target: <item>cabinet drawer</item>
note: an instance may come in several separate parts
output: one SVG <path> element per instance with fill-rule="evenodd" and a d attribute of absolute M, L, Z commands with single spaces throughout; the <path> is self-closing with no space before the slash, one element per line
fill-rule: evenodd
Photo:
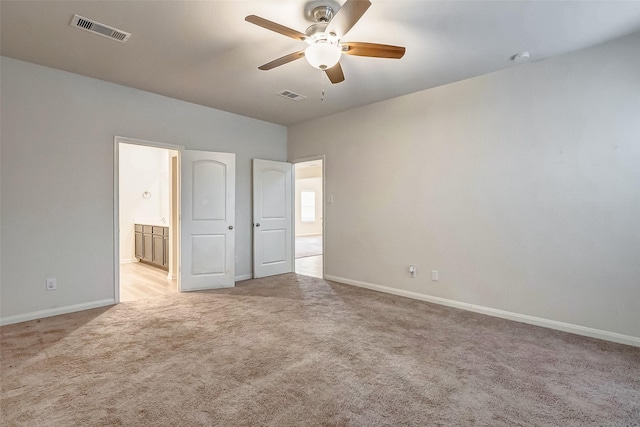
<path fill-rule="evenodd" d="M 143 225 L 143 233 L 145 233 L 152 234 L 153 226 Z"/>
<path fill-rule="evenodd" d="M 154 226 L 153 228 L 153 232 L 152 234 L 160 235 L 164 235 L 164 231 L 165 227 L 160 227 Z"/>
<path fill-rule="evenodd" d="M 164 231 L 164 236 L 169 236 L 169 227 L 163 227 Z"/>
<path fill-rule="evenodd" d="M 134 225 L 135 229 L 135 232 L 142 232 L 143 230 L 143 226 L 138 224 L 136 224 Z"/>

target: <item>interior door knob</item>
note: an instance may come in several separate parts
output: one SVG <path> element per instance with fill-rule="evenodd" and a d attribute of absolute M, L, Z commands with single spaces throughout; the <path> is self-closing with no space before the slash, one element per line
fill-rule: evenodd
<path fill-rule="evenodd" d="M 260 227 L 260 223 L 256 223 L 255 225 L 256 227 Z"/>
<path fill-rule="evenodd" d="M 231 225 L 227 228 L 230 230 L 233 230 L 234 227 Z"/>

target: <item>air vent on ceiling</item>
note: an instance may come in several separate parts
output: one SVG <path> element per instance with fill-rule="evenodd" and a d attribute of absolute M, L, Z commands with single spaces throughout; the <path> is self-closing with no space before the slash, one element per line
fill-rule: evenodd
<path fill-rule="evenodd" d="M 71 26 L 91 32 L 120 42 L 126 42 L 132 34 L 114 28 L 97 22 L 78 15 L 74 15 L 71 22 Z"/>
<path fill-rule="evenodd" d="M 304 96 L 293 92 L 288 90 L 284 90 L 281 92 L 277 93 L 277 95 L 296 101 L 300 101 L 305 99 L 308 98 Z"/>

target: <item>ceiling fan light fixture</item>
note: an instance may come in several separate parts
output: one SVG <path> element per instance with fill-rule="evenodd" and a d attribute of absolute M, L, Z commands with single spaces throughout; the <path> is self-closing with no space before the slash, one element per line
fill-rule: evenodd
<path fill-rule="evenodd" d="M 299 59 L 304 56 L 312 67 L 323 71 L 333 85 L 346 80 L 340 62 L 342 53 L 352 56 L 361 56 L 375 58 L 382 58 L 399 59 L 403 57 L 406 49 L 404 47 L 365 42 L 345 42 L 341 40 L 360 19 L 372 4 L 370 0 L 346 0 L 340 7 L 336 0 L 313 0 L 306 3 L 305 10 L 305 16 L 315 22 L 303 33 L 255 15 L 249 15 L 245 17 L 245 21 L 299 41 L 303 41 L 309 45 L 305 50 L 301 50 L 284 56 L 258 67 L 261 70 L 269 70 Z M 318 5 L 328 2 L 332 5 Z"/>
<path fill-rule="evenodd" d="M 306 48 L 305 52 L 305 56 L 310 65 L 318 69 L 323 70 L 330 69 L 338 63 L 342 52 L 339 46 L 337 45 L 326 42 L 318 42 Z"/>

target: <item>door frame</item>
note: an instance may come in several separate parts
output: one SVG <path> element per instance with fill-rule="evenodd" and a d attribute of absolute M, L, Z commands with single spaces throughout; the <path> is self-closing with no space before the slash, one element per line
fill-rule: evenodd
<path fill-rule="evenodd" d="M 118 136 L 114 136 L 114 172 L 113 176 L 114 180 L 114 210 L 113 214 L 114 222 L 113 226 L 114 236 L 114 256 L 113 260 L 114 272 L 114 298 L 115 304 L 120 303 L 120 254 L 119 191 L 119 145 L 121 143 L 173 150 L 178 151 L 178 165 L 181 164 L 182 151 L 184 150 L 184 146 L 179 145 Z M 178 204 L 177 234 L 179 239 L 181 234 L 180 231 L 181 224 L 180 217 L 180 210 Z M 180 279 L 178 274 L 177 283 L 180 290 Z M 180 257 L 178 252 L 178 267 L 180 264 Z M 178 192 L 180 192 L 180 185 L 178 185 Z M 176 247 L 180 247 L 179 240 Z"/>
<path fill-rule="evenodd" d="M 293 194 L 292 212 L 293 218 L 295 218 L 296 189 L 295 182 L 295 164 L 300 163 L 318 160 L 322 160 L 322 191 L 323 195 L 322 204 L 322 218 L 323 216 L 322 226 L 322 278 L 325 279 L 326 257 L 326 202 L 327 198 L 326 189 L 326 155 L 322 154 L 312 156 L 297 158 L 291 161 L 294 167 L 293 172 L 293 184 L 292 188 Z M 293 225 L 292 240 L 293 238 L 292 247 L 293 270 L 295 273 L 295 239 L 296 235 L 295 224 L 295 219 Z"/>

